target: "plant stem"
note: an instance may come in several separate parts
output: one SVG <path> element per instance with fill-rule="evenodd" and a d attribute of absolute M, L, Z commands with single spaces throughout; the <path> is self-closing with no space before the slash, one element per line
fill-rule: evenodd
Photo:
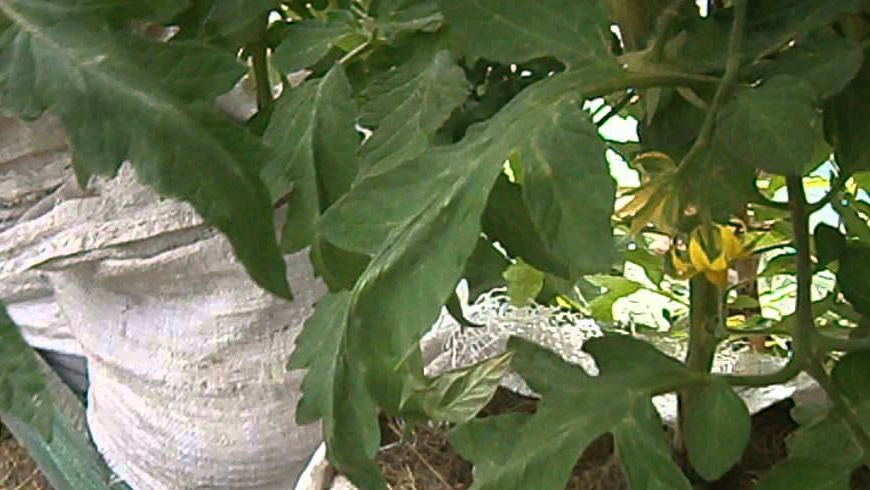
<path fill-rule="evenodd" d="M 252 47 L 252 62 L 256 85 L 256 95 L 258 111 L 263 114 L 270 115 L 274 109 L 274 101 L 271 84 L 269 79 L 267 53 L 265 42 L 261 40 L 255 43 Z"/>
<path fill-rule="evenodd" d="M 650 50 L 650 59 L 657 62 L 663 60 L 664 50 L 666 45 L 671 35 L 673 29 L 674 21 L 678 16 L 681 7 L 685 0 L 673 0 L 665 9 L 658 19 L 657 26 L 657 33 Z"/>
<path fill-rule="evenodd" d="M 770 373 L 758 375 L 721 375 L 719 376 L 733 386 L 762 387 L 777 384 L 782 384 L 787 382 L 797 376 L 803 370 L 803 366 L 792 356 L 787 363 L 780 370 Z"/>
<path fill-rule="evenodd" d="M 698 136 L 693 145 L 680 164 L 679 171 L 685 171 L 698 156 L 711 143 L 719 111 L 729 96 L 737 79 L 740 63 L 747 9 L 747 0 L 736 0 L 736 10 L 731 32 L 724 75 L 717 89 Z"/>
<path fill-rule="evenodd" d="M 813 348 L 813 338 L 816 334 L 811 296 L 812 278 L 812 266 L 810 256 L 810 247 L 808 217 L 806 199 L 801 176 L 787 176 L 788 196 L 796 253 L 797 295 L 796 302 L 795 325 L 792 346 L 796 360 L 803 364 L 816 357 Z"/>
<path fill-rule="evenodd" d="M 368 41 L 366 41 L 357 46 L 350 51 L 345 54 L 338 62 L 340 65 L 345 65 L 354 59 L 358 55 L 370 47 L 371 43 Z"/>
<path fill-rule="evenodd" d="M 850 352 L 855 351 L 870 350 L 870 338 L 839 338 L 819 333 L 814 337 L 814 342 L 819 351 L 829 352 L 834 351 Z"/>
<path fill-rule="evenodd" d="M 614 106 L 610 107 L 609 111 L 597 121 L 594 124 L 600 128 L 602 126 L 613 117 L 619 113 L 623 109 L 627 106 L 629 102 L 634 95 L 634 91 L 630 91 L 622 97 Z"/>
<path fill-rule="evenodd" d="M 697 275 L 690 280 L 690 309 L 689 342 L 686 360 L 686 365 L 690 371 L 701 373 L 709 373 L 713 364 L 716 348 L 719 341 L 717 332 L 721 329 L 722 315 L 722 300 L 721 291 L 703 275 Z M 686 387 L 678 395 L 678 411 L 680 431 L 677 446 L 682 449 L 682 426 L 688 409 L 692 404 L 698 391 L 692 387 Z"/>

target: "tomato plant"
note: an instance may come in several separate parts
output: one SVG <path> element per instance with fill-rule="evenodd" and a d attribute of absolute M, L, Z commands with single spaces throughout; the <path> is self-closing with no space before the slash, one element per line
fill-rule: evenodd
<path fill-rule="evenodd" d="M 364 490 L 387 488 L 374 457 L 380 441 L 378 414 L 453 422 L 452 443 L 476 466 L 474 489 L 562 489 L 582 451 L 599 435 L 611 432 L 631 488 L 691 489 L 691 482 L 673 458 L 650 398 L 675 391 L 681 399 L 680 445 L 697 476 L 715 481 L 739 461 L 750 436 L 749 413 L 733 386 L 770 386 L 806 372 L 822 386 L 832 405 L 792 435 L 788 460 L 777 465 L 758 488 L 848 488 L 850 473 L 870 460 L 870 360 L 868 279 L 870 271 L 870 62 L 866 62 L 870 10 L 862 0 L 685 1 L 681 0 L 324 0 L 320 1 L 238 0 L 0 0 L 0 106 L 26 119 L 50 110 L 64 121 L 79 178 L 115 172 L 123 160 L 132 160 L 141 179 L 165 195 L 186 200 L 229 238 L 239 259 L 261 287 L 289 299 L 281 255 L 309 247 L 312 263 L 330 288 L 299 339 L 290 367 L 309 369 L 297 417 L 302 423 L 322 419 L 331 462 Z M 433 379 L 425 377 L 418 342 L 445 307 L 461 318 L 455 286 L 465 278 L 472 297 L 507 283 L 519 301 L 555 302 L 610 318 L 614 301 L 639 289 L 622 275 L 628 264 L 641 268 L 654 287 L 688 281 L 688 354 L 684 364 L 666 356 L 642 340 L 613 334 L 585 344 L 601 371 L 594 377 L 528 341 L 511 340 L 509 355 Z M 748 337 L 763 345 L 774 334 L 790 356 L 783 370 L 759 376 L 714 375 L 709 372 L 718 344 Z M 537 412 L 475 419 L 510 364 L 542 398 Z M 259 112 L 243 125 L 216 111 L 213 101 L 244 77 L 255 85 Z M 776 277 L 795 283 L 794 311 L 771 317 L 758 290 Z M 617 114 L 638 120 L 638 141 L 627 145 L 603 137 L 599 128 Z M 620 158 L 640 184 L 616 186 L 612 166 Z M 824 276 L 836 278 L 826 298 L 813 298 L 813 283 Z M 826 193 L 810 202 L 806 191 L 821 171 Z M 273 210 L 288 205 L 281 230 L 274 230 Z M 590 114 L 583 103 L 602 100 L 606 113 Z M 822 211 L 829 224 L 810 223 Z"/>

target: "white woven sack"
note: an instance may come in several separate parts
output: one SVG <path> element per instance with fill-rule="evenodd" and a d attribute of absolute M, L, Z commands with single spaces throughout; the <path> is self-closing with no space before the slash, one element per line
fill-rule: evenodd
<path fill-rule="evenodd" d="M 278 299 L 256 286 L 235 258 L 226 239 L 204 223 L 190 205 L 160 197 L 137 181 L 134 172 L 126 164 L 115 179 L 96 181 L 88 193 L 65 193 L 58 187 L 69 174 L 67 155 L 60 175 L 37 213 L 20 212 L 0 234 L 0 298 L 10 303 L 12 317 L 29 325 L 31 344 L 50 347 L 50 337 L 62 338 L 69 345 L 54 342 L 59 351 L 84 353 L 88 357 L 90 386 L 87 417 L 94 440 L 113 470 L 136 490 L 217 489 L 290 489 L 321 439 L 318 426 L 298 427 L 293 422 L 302 373 L 285 370 L 295 337 L 324 287 L 313 276 L 305 253 L 287 258 L 289 277 L 297 299 L 291 302 Z"/>

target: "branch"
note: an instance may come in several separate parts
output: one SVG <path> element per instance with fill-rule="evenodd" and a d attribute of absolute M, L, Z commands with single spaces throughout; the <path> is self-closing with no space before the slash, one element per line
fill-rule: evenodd
<path fill-rule="evenodd" d="M 710 143 L 713 135 L 719 111 L 732 90 L 737 78 L 740 66 L 740 60 L 743 42 L 748 0 L 736 0 L 736 12 L 732 26 L 726 63 L 725 72 L 712 101 L 697 139 L 680 164 L 679 169 L 687 168 Z"/>
<path fill-rule="evenodd" d="M 802 370 L 802 366 L 793 355 L 784 367 L 773 373 L 758 375 L 718 375 L 716 376 L 723 379 L 733 386 L 761 387 L 785 383 L 797 376 Z"/>
<path fill-rule="evenodd" d="M 811 297 L 812 277 L 812 265 L 810 255 L 810 247 L 808 217 L 806 199 L 801 176 L 787 176 L 788 197 L 796 252 L 797 286 L 796 313 L 793 340 L 794 356 L 803 363 L 813 359 L 812 342 L 816 333 L 814 323 L 813 306 Z"/>
<path fill-rule="evenodd" d="M 657 62 L 662 60 L 664 54 L 664 50 L 673 30 L 674 20 L 678 17 L 681 6 L 686 0 L 673 0 L 665 9 L 663 13 L 659 16 L 657 23 L 657 33 L 650 50 L 650 59 Z"/>
<path fill-rule="evenodd" d="M 256 95 L 258 112 L 266 115 L 270 115 L 274 108 L 274 102 L 271 85 L 268 72 L 267 49 L 264 41 L 260 40 L 252 46 L 252 62 L 256 85 Z"/>
<path fill-rule="evenodd" d="M 609 108 L 609 111 L 596 122 L 594 124 L 600 128 L 608 121 L 626 107 L 631 99 L 634 95 L 634 91 L 629 90 L 615 105 Z"/>

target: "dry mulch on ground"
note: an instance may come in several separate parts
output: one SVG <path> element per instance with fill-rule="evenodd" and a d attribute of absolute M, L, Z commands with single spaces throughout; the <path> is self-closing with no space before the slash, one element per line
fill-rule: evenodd
<path fill-rule="evenodd" d="M 465 490 L 470 486 L 472 479 L 471 465 L 456 454 L 447 439 L 447 427 L 421 426 L 411 436 L 402 442 L 399 422 L 382 417 L 382 431 L 387 448 L 379 456 L 379 462 L 392 490 Z M 718 481 L 711 483 L 696 482 L 695 488 L 706 490 L 752 490 L 771 466 L 787 456 L 786 437 L 798 427 L 788 414 L 794 403 L 786 399 L 753 416 L 752 438 L 740 464 Z M 566 490 L 628 490 L 627 485 L 610 436 L 604 436 L 587 448 L 574 470 Z M 484 411 L 484 415 L 521 411 L 534 412 L 536 402 L 500 389 L 491 403 Z M 870 472 L 865 467 L 854 475 L 852 487 L 857 490 L 870 490 Z"/>
<path fill-rule="evenodd" d="M 51 490 L 51 486 L 39 471 L 36 465 L 29 457 L 26 452 L 9 433 L 6 428 L 0 425 L 0 490 Z"/>

